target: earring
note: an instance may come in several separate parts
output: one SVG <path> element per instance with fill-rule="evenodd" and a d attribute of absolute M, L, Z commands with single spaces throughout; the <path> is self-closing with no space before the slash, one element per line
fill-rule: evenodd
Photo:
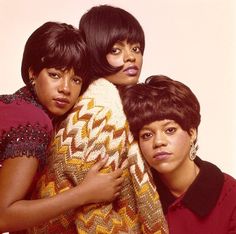
<path fill-rule="evenodd" d="M 192 160 L 192 161 L 196 158 L 197 148 L 194 143 L 191 143 L 190 154 L 189 158 L 190 156 L 190 160 Z"/>
<path fill-rule="evenodd" d="M 30 77 L 30 82 L 29 82 L 32 87 L 35 85 L 35 81 L 34 77 Z"/>

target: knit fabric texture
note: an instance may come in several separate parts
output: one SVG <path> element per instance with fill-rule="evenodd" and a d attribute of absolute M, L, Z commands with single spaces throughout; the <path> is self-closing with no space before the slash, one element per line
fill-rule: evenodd
<path fill-rule="evenodd" d="M 68 116 L 60 125 L 51 147 L 51 151 L 46 170 L 39 181 L 33 198 L 41 198 L 53 196 L 79 184 L 84 178 L 88 170 L 100 159 L 106 155 L 109 155 L 108 162 L 101 172 L 107 173 L 121 166 L 122 162 L 127 158 L 134 163 L 131 166 L 124 170 L 123 175 L 125 179 L 120 195 L 113 203 L 102 203 L 86 205 L 75 210 L 71 211 L 30 230 L 30 233 L 103 233 L 111 234 L 124 233 L 143 233 L 152 234 L 156 233 L 160 234 L 168 232 L 166 221 L 164 217 L 159 197 L 151 178 L 150 173 L 141 156 L 138 145 L 133 139 L 124 113 L 118 90 L 114 85 L 105 79 L 101 78 L 92 83 L 87 90 L 82 96 L 72 111 Z"/>

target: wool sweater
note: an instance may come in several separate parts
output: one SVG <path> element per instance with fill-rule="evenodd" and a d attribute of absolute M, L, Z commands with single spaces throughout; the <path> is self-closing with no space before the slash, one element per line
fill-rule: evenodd
<path fill-rule="evenodd" d="M 168 233 L 167 225 L 163 214 L 159 196 L 152 181 L 147 167 L 142 159 L 138 145 L 133 139 L 128 126 L 126 117 L 124 113 L 119 93 L 115 85 L 105 79 L 101 78 L 92 83 L 80 99 L 66 119 L 61 123 L 51 147 L 51 151 L 48 162 L 48 166 L 38 183 L 35 193 L 34 198 L 38 198 L 49 197 L 64 191 L 80 183 L 83 179 L 90 168 L 102 157 L 108 154 L 109 158 L 105 168 L 102 170 L 104 173 L 112 171 L 120 166 L 125 159 L 130 158 L 135 162 L 131 166 L 124 171 L 125 180 L 119 197 L 113 203 L 102 203 L 83 206 L 75 210 L 71 211 L 35 228 L 31 229 L 31 233 L 138 233 Z"/>

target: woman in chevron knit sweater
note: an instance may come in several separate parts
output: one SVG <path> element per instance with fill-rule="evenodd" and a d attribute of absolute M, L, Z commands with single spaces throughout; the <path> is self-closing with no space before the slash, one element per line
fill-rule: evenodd
<path fill-rule="evenodd" d="M 122 9 L 106 5 L 101 5 L 90 9 L 87 13 L 82 16 L 79 27 L 84 35 L 90 55 L 90 75 L 93 81 L 65 120 L 58 126 L 57 134 L 51 147 L 51 152 L 47 170 L 37 186 L 36 197 L 49 196 L 46 194 L 56 194 L 69 189 L 82 182 L 87 172 L 95 162 L 108 153 L 109 159 L 103 171 L 105 173 L 112 171 L 120 167 L 125 160 L 132 161 L 132 165 L 126 168 L 123 173 L 124 179 L 120 194 L 112 203 L 100 203 L 87 205 L 71 212 L 60 216 L 58 218 L 34 228 L 31 233 L 129 233 L 168 233 L 166 223 L 158 195 L 149 176 L 149 172 L 141 157 L 138 147 L 129 130 L 118 90 L 119 87 L 137 83 L 141 70 L 145 43 L 143 30 L 138 21 L 129 13 Z"/>

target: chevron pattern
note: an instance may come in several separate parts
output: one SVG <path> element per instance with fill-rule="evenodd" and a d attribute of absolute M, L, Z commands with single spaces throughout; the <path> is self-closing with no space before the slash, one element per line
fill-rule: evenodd
<path fill-rule="evenodd" d="M 45 230 L 58 230 L 52 233 L 70 233 L 65 230 L 83 234 L 92 233 L 104 233 L 108 234 L 127 233 L 144 233 L 148 234 L 161 233 L 168 233 L 167 227 L 161 207 L 159 197 L 150 179 L 149 171 L 143 161 L 137 143 L 134 142 L 125 118 L 118 92 L 114 85 L 103 79 L 94 82 L 84 94 L 69 116 L 61 124 L 53 141 L 47 169 L 39 181 L 34 196 L 38 198 L 53 196 L 80 183 L 84 178 L 87 172 L 94 164 L 98 160 L 108 154 L 109 158 L 107 165 L 102 171 L 106 173 L 118 168 L 127 157 L 132 158 L 135 162 L 131 167 L 124 170 L 125 181 L 120 195 L 116 201 L 112 203 L 108 203 L 89 205 L 79 208 L 71 213 L 62 215 L 54 220 L 35 228 L 31 230 L 31 233 L 43 233 L 39 230 L 44 230 L 44 233 L 49 233 Z M 104 98 L 104 93 L 113 98 L 108 100 Z"/>

